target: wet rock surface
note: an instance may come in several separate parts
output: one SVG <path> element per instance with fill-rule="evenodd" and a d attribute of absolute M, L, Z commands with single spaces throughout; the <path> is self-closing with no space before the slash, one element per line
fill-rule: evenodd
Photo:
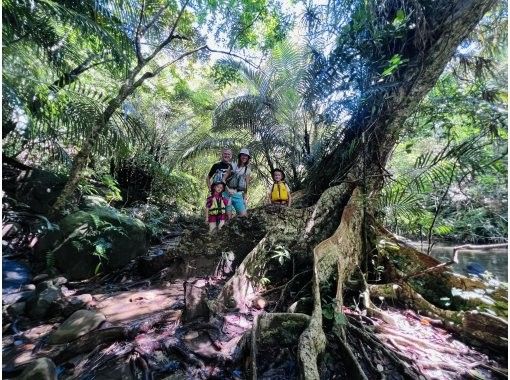
<path fill-rule="evenodd" d="M 244 371 L 240 346 L 242 339 L 253 323 L 253 315 L 239 315 L 235 313 L 208 319 L 207 302 L 218 294 L 225 279 L 209 277 L 214 273 L 222 252 L 216 250 L 184 259 L 178 255 L 168 256 L 166 250 L 172 243 L 164 239 L 155 260 L 135 261 L 122 269 L 91 281 L 75 281 L 44 275 L 36 277 L 29 308 L 21 302 L 10 304 L 11 323 L 4 324 L 4 375 L 19 374 L 22 369 L 36 364 L 39 356 L 43 356 L 54 362 L 59 372 L 59 378 L 83 378 L 90 375 L 97 379 L 135 379 L 149 375 L 156 379 L 169 378 L 206 378 L 213 376 L 224 379 L 239 378 Z M 199 306 L 193 312 L 193 317 L 186 323 L 182 315 L 186 308 L 184 282 L 196 285 L 190 288 L 200 289 Z M 195 277 L 189 277 L 191 265 Z"/>

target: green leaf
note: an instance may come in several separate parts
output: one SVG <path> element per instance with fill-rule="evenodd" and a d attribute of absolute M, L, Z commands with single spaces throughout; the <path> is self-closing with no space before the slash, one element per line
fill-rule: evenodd
<path fill-rule="evenodd" d="M 404 23 L 405 19 L 405 14 L 403 10 L 402 9 L 398 9 L 400 10 L 397 10 L 396 15 L 392 23 L 392 24 L 395 28 L 399 28 Z"/>
<path fill-rule="evenodd" d="M 334 312 L 331 306 L 329 306 L 323 309 L 322 310 L 322 314 L 326 319 L 331 320 L 335 317 Z"/>
<path fill-rule="evenodd" d="M 434 228 L 435 232 L 440 235 L 446 235 L 453 232 L 454 230 L 453 226 L 447 225 L 439 225 Z"/>
<path fill-rule="evenodd" d="M 338 312 L 336 312 L 334 316 L 335 323 L 339 325 L 343 326 L 347 325 L 347 319 L 344 313 Z"/>
<path fill-rule="evenodd" d="M 106 251 L 106 248 L 102 245 L 96 245 L 95 248 L 96 254 L 97 252 L 99 256 L 101 256 L 105 255 Z"/>

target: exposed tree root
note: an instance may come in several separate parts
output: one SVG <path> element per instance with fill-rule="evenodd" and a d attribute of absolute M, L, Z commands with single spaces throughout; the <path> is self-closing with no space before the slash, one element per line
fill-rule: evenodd
<path fill-rule="evenodd" d="M 285 246 L 288 250 L 290 244 L 295 244 L 303 230 L 307 218 L 312 212 L 308 209 L 302 209 L 282 208 L 275 214 L 270 207 L 257 210 L 254 210 L 253 214 L 259 221 L 264 220 L 267 233 L 244 258 L 231 278 L 227 281 L 218 297 L 210 306 L 212 311 L 216 313 L 220 313 L 226 309 L 238 308 L 241 311 L 247 311 L 252 304 L 252 302 L 257 296 L 257 292 L 262 288 L 261 284 L 267 269 L 267 264 L 274 254 L 272 251 L 276 245 Z"/>
<path fill-rule="evenodd" d="M 497 352 L 507 349 L 508 345 L 506 338 L 508 331 L 508 323 L 506 319 L 488 313 L 477 311 L 470 312 L 447 310 L 436 306 L 427 300 L 417 291 L 413 288 L 415 284 L 413 278 L 419 276 L 425 276 L 420 287 L 421 291 L 428 291 L 433 293 L 436 288 L 443 296 L 451 297 L 450 289 L 456 288 L 463 292 L 479 294 L 480 298 L 474 297 L 465 302 L 473 309 L 481 309 L 490 308 L 490 304 L 484 302 L 494 302 L 504 305 L 508 303 L 507 292 L 506 288 L 492 289 L 490 295 L 486 292 L 487 284 L 476 278 L 458 275 L 446 270 L 448 263 L 441 263 L 430 256 L 424 254 L 409 246 L 378 225 L 376 234 L 381 238 L 380 242 L 384 242 L 382 250 L 389 260 L 390 272 L 389 283 L 381 285 L 369 285 L 368 289 L 371 297 L 397 301 L 412 308 L 420 314 L 424 314 L 434 319 L 427 320 L 432 324 L 441 324 L 445 329 L 461 335 L 471 343 L 490 348 Z M 480 246 L 467 245 L 454 248 L 452 262 L 456 261 L 459 250 L 472 248 Z M 499 248 L 507 245 L 501 244 L 480 247 Z M 431 277 L 430 272 L 436 272 L 435 276 Z M 493 311 L 500 313 L 494 307 Z M 488 295 L 481 298 L 484 293 Z"/>
<path fill-rule="evenodd" d="M 426 300 L 407 283 L 398 284 L 371 285 L 368 287 L 371 298 L 383 297 L 387 300 L 394 300 L 410 306 L 417 311 L 433 317 L 434 324 L 438 324 L 438 319 L 444 328 L 450 331 L 460 334 L 465 337 L 472 340 L 476 343 L 498 350 L 506 348 L 508 344 L 506 338 L 508 331 L 508 321 L 490 314 L 481 312 L 461 312 L 442 309 L 435 306 Z"/>
<path fill-rule="evenodd" d="M 263 238 L 245 258 L 232 276 L 223 287 L 220 294 L 211 306 L 212 312 L 221 313 L 225 307 L 233 308 L 238 307 L 241 311 L 247 309 L 256 295 L 257 282 L 263 277 L 264 266 L 264 262 L 266 255 L 266 238 Z"/>
<path fill-rule="evenodd" d="M 279 308 L 284 300 L 284 297 L 286 292 L 288 288 L 292 283 L 293 281 L 302 275 L 311 272 L 311 270 L 307 270 L 302 272 L 301 272 L 296 275 L 290 280 L 285 284 L 283 285 L 283 289 L 280 294 L 280 296 L 278 300 L 272 310 L 272 312 L 273 312 Z M 280 288 L 282 287 L 277 287 Z"/>
<path fill-rule="evenodd" d="M 358 192 L 354 190 L 349 203 L 344 207 L 340 224 L 332 235 L 318 244 L 313 250 L 313 272 L 311 281 L 313 294 L 313 309 L 308 327 L 303 331 L 297 343 L 300 377 L 307 379 L 319 379 L 318 361 L 327 344 L 326 336 L 323 330 L 323 309 L 332 305 L 323 305 L 321 288 L 328 283 L 336 276 L 337 288 L 333 306 L 337 315 L 342 313 L 344 285 L 353 272 L 352 268 L 358 267 L 362 252 L 362 242 L 363 210 Z M 396 329 L 397 324 L 391 315 L 378 308 L 370 301 L 370 297 L 398 300 L 420 312 L 425 312 L 430 318 L 426 320 L 433 324 L 439 324 L 455 332 L 461 332 L 463 313 L 439 308 L 425 299 L 406 282 L 381 285 L 367 285 L 364 301 L 368 315 L 383 320 L 391 326 L 382 328 L 388 341 L 398 347 L 409 347 L 427 354 L 433 351 L 452 354 L 454 350 L 400 334 Z M 236 306 L 246 310 L 251 306 L 251 299 L 257 297 L 257 292 L 261 287 L 258 280 L 266 274 L 264 265 L 268 260 L 269 253 L 276 236 L 269 232 L 245 258 L 233 276 L 226 284 L 216 302 Z M 343 348 L 341 355 L 345 360 L 350 362 L 354 371 L 358 372 L 359 378 L 367 377 L 353 353 L 346 339 L 345 328 L 354 328 L 337 322 L 333 328 Z M 408 369 L 409 365 L 401 359 L 406 354 L 395 353 L 383 348 L 385 344 L 375 341 L 359 331 L 359 338 L 374 345 L 398 366 L 408 379 L 423 375 Z M 428 257 L 412 258 L 419 253 L 412 252 L 408 260 L 416 264 L 420 271 L 437 264 Z M 290 284 L 301 273 L 294 276 L 283 285 L 262 293 L 266 295 L 282 288 L 284 293 Z M 464 290 L 476 286 L 475 282 L 453 279 L 451 281 L 459 281 Z M 306 223 L 309 232 L 313 230 L 314 224 L 310 220 Z M 311 218 L 318 213 L 310 212 Z M 396 279 L 401 279 L 405 276 L 401 275 Z"/>
<path fill-rule="evenodd" d="M 441 309 L 435 306 L 426 300 L 407 283 L 399 284 L 369 285 L 368 288 L 370 297 L 375 298 L 382 297 L 387 300 L 392 300 L 399 301 L 407 305 L 418 311 L 423 311 L 437 318 L 441 319 L 445 327 L 451 326 L 452 322 L 460 322 L 463 313 L 454 311 Z"/>
<path fill-rule="evenodd" d="M 486 289 L 486 284 L 479 279 L 472 277 L 466 277 L 449 272 L 447 266 L 455 262 L 460 248 L 467 247 L 477 247 L 472 245 L 455 247 L 452 250 L 453 259 L 443 264 L 433 257 L 423 253 L 412 247 L 384 228 L 379 225 L 375 225 L 377 235 L 379 242 L 380 253 L 390 259 L 389 267 L 391 267 L 390 276 L 387 282 L 401 283 L 418 276 L 423 276 L 433 272 L 440 274 L 442 280 L 446 282 L 449 287 L 454 287 L 466 291 L 477 289 Z M 500 248 L 507 244 L 494 244 L 480 247 Z M 400 268 L 397 268 L 390 261 L 395 261 L 399 262 Z"/>
<path fill-rule="evenodd" d="M 284 294 L 290 284 L 294 281 L 299 277 L 312 271 L 310 270 L 306 270 L 304 271 L 299 273 L 294 276 L 288 281 L 284 284 L 270 289 L 260 293 L 261 296 L 265 296 L 275 291 L 283 288 L 282 292 L 282 296 Z"/>
<path fill-rule="evenodd" d="M 135 368 L 137 367 L 141 369 L 142 373 L 142 379 L 144 380 L 148 380 L 152 378 L 151 373 L 151 371 L 148 364 L 148 361 L 144 355 L 138 351 L 135 350 L 135 351 L 130 359 L 133 364 Z M 133 370 L 133 374 L 136 379 L 136 370 Z"/>
<path fill-rule="evenodd" d="M 183 362 L 190 366 L 195 367 L 204 368 L 205 366 L 204 362 L 200 359 L 193 353 L 190 352 L 181 342 L 176 339 L 169 339 L 165 344 L 165 348 L 167 353 L 171 355 L 176 354 L 179 358 L 183 360 Z"/>
<path fill-rule="evenodd" d="M 350 375 L 356 380 L 369 380 L 367 376 L 364 372 L 361 366 L 359 360 L 355 356 L 344 334 L 341 336 L 336 335 L 339 339 L 338 340 L 342 349 L 342 356 L 345 360 L 346 364 L 349 368 Z M 365 361 L 371 365 L 371 358 L 368 358 L 365 351 L 364 352 L 365 356 L 367 360 Z M 360 345 L 361 349 L 364 350 L 363 345 Z M 377 369 L 373 368 L 374 372 L 377 372 Z"/>
<path fill-rule="evenodd" d="M 368 287 L 368 283 L 367 285 L 365 281 L 365 289 L 362 294 L 363 300 L 363 305 L 366 311 L 368 316 L 377 318 L 392 326 L 397 325 L 393 318 L 386 313 L 381 309 L 376 306 L 371 300 L 370 293 Z"/>
<path fill-rule="evenodd" d="M 252 378 L 257 379 L 261 363 L 266 364 L 263 359 L 259 359 L 268 348 L 277 346 L 284 347 L 295 344 L 301 334 L 310 321 L 310 316 L 299 313 L 271 313 L 269 314 L 263 314 L 256 317 L 252 328 L 251 341 L 251 346 L 252 366 L 251 370 L 253 374 Z"/>
<path fill-rule="evenodd" d="M 401 359 L 398 354 L 392 351 L 374 335 L 372 332 L 368 331 L 354 319 L 350 317 L 349 332 L 353 333 L 363 342 L 367 342 L 369 347 L 377 348 L 395 364 L 399 371 L 406 379 L 414 380 L 424 376 L 417 368 L 411 367 L 410 363 L 415 362 L 412 359 L 406 360 L 408 358 Z"/>
<path fill-rule="evenodd" d="M 86 353 L 91 351 L 98 346 L 107 343 L 112 343 L 126 339 L 132 335 L 129 328 L 125 327 L 110 327 L 105 329 L 95 330 L 90 332 L 74 341 L 63 346 L 60 351 L 54 354 L 50 354 L 50 358 L 57 364 L 62 363 L 82 353 Z"/>
<path fill-rule="evenodd" d="M 326 346 L 326 337 L 322 328 L 322 312 L 320 296 L 320 292 L 318 276 L 314 261 L 314 277 L 312 286 L 314 293 L 314 307 L 310 322 L 308 326 L 299 338 L 298 349 L 298 354 L 301 370 L 301 374 L 304 379 L 319 379 L 319 372 L 317 364 L 317 358 L 324 350 Z"/>
<path fill-rule="evenodd" d="M 129 367 L 133 377 L 136 378 L 136 367 L 133 362 L 132 364 L 130 359 L 134 351 L 134 346 L 132 343 L 116 342 L 110 345 L 106 344 L 97 347 L 89 353 L 87 355 L 82 361 L 78 361 L 72 372 L 68 377 L 73 380 L 82 378 L 84 374 L 92 374 L 99 370 L 108 363 L 117 362 L 124 358 L 130 363 Z"/>
<path fill-rule="evenodd" d="M 426 352 L 427 350 L 434 351 L 441 353 L 446 353 L 455 355 L 459 353 L 459 349 L 454 349 L 450 347 L 436 344 L 428 342 L 422 339 L 417 338 L 404 334 L 397 330 L 387 326 L 381 325 L 375 327 L 375 331 L 383 333 L 379 336 L 391 339 L 398 344 L 412 346 L 418 350 Z"/>
<path fill-rule="evenodd" d="M 98 347 L 133 338 L 139 334 L 148 332 L 152 327 L 164 321 L 166 314 L 161 313 L 155 317 L 142 321 L 130 326 L 122 326 L 104 327 L 100 329 L 91 331 L 75 340 L 66 344 L 44 347 L 46 348 L 37 354 L 46 356 L 52 359 L 57 365 L 63 363 L 80 354 L 91 352 Z"/>
<path fill-rule="evenodd" d="M 508 321 L 502 318 L 483 312 L 479 312 L 475 310 L 475 311 L 464 313 L 462 321 L 462 334 L 467 337 L 482 343 L 482 345 L 495 349 L 497 351 L 506 351 L 508 348 Z"/>
<path fill-rule="evenodd" d="M 322 311 L 320 285 L 330 279 L 335 268 L 338 272 L 335 311 L 340 314 L 343 301 L 343 284 L 349 275 L 352 268 L 357 266 L 361 251 L 361 243 L 362 209 L 357 205 L 358 201 L 357 193 L 355 190 L 350 200 L 342 214 L 340 225 L 332 236 L 322 242 L 314 248 L 314 261 L 312 286 L 314 297 L 314 307 L 310 323 L 299 339 L 298 352 L 302 374 L 305 379 L 319 379 L 319 373 L 317 363 L 318 356 L 322 353 L 326 345 L 326 338 L 322 326 Z M 337 326 L 340 339 L 346 339 L 341 326 Z"/>

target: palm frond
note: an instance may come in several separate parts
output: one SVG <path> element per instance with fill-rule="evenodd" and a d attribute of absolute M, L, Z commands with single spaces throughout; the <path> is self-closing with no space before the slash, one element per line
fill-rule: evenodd
<path fill-rule="evenodd" d="M 390 219 L 396 215 L 407 219 L 418 218 L 423 215 L 424 209 L 421 200 L 421 194 L 410 192 L 406 187 L 401 185 L 400 183 L 394 182 L 392 186 L 386 186 L 381 193 L 376 202 L 376 208 L 386 214 Z"/>
<path fill-rule="evenodd" d="M 104 57 L 112 57 L 116 65 L 110 65 L 111 69 L 126 69 L 134 56 L 131 41 L 124 32 L 119 19 L 113 16 L 111 11 L 118 7 L 114 2 L 110 2 L 110 10 L 96 2 L 60 3 L 49 0 L 39 0 L 34 2 L 24 1 L 17 2 L 9 0 L 2 4 L 3 14 L 3 24 L 2 28 L 5 46 L 4 56 L 8 56 L 12 48 L 15 54 L 20 44 L 32 43 L 33 47 L 39 51 L 39 55 L 61 72 L 65 72 L 85 59 L 90 53 L 90 48 L 96 47 L 98 53 Z M 75 34 L 81 34 L 80 40 L 75 38 Z"/>

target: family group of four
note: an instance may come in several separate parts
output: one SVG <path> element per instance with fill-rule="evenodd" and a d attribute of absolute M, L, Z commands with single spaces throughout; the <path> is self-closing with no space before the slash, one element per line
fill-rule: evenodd
<path fill-rule="evenodd" d="M 211 168 L 207 176 L 207 186 L 210 190 L 211 194 L 207 198 L 205 220 L 208 224 L 210 233 L 224 225 L 225 221 L 232 218 L 233 208 L 238 216 L 247 216 L 247 192 L 250 181 L 251 172 L 250 163 L 251 157 L 249 151 L 245 148 L 241 149 L 236 162 L 231 162 L 232 158 L 232 150 L 228 148 L 223 148 L 221 155 L 221 161 L 214 164 Z M 285 175 L 283 171 L 279 169 L 275 169 L 271 172 L 274 183 L 269 189 L 267 198 L 268 204 L 276 204 L 287 206 L 291 206 L 291 199 L 290 190 L 285 181 Z"/>

